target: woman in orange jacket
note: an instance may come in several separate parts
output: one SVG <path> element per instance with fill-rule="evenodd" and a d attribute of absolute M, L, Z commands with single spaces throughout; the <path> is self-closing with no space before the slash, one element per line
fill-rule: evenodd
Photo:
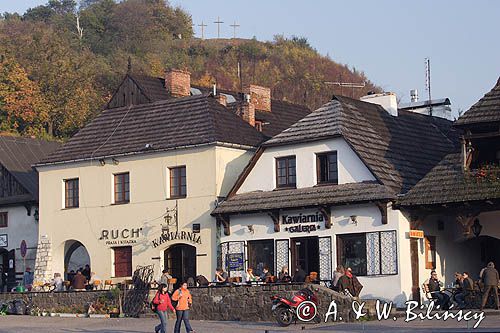
<path fill-rule="evenodd" d="M 175 312 L 174 307 L 172 306 L 170 298 L 168 292 L 168 286 L 165 284 L 160 284 L 157 292 L 154 298 L 152 303 L 156 305 L 156 312 L 160 320 L 160 324 L 155 327 L 155 332 L 157 333 L 161 332 L 162 333 L 167 333 L 167 310 L 169 309 L 173 312 Z"/>
<path fill-rule="evenodd" d="M 180 288 L 175 291 L 172 296 L 173 300 L 178 302 L 176 308 L 176 317 L 177 317 L 174 330 L 174 333 L 180 333 L 181 325 L 183 321 L 185 326 L 187 333 L 196 333 L 191 327 L 189 320 L 189 310 L 192 305 L 192 297 L 187 287 L 187 282 L 183 282 Z"/>

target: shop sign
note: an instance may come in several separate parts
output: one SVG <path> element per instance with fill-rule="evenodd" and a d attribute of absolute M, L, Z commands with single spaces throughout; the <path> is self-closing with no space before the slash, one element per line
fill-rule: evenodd
<path fill-rule="evenodd" d="M 409 233 L 409 238 L 422 239 L 424 238 L 424 234 L 423 230 L 410 230 Z"/>
<path fill-rule="evenodd" d="M 115 229 L 111 230 L 105 229 L 101 230 L 101 237 L 98 239 L 104 241 L 106 245 L 128 245 L 137 243 L 137 238 L 139 238 L 142 230 L 142 228 L 135 228 L 131 229 L 125 228 L 123 229 Z"/>
<path fill-rule="evenodd" d="M 319 212 L 316 212 L 311 214 L 304 214 L 302 213 L 290 215 L 282 215 L 281 222 L 284 227 L 284 230 L 293 233 L 297 233 L 304 232 L 308 233 L 319 230 L 322 226 L 317 222 L 324 222 L 325 218 L 323 214 Z"/>
<path fill-rule="evenodd" d="M 174 232 L 167 232 L 163 234 L 157 238 L 151 241 L 154 248 L 158 247 L 160 245 L 169 241 L 180 240 L 188 241 L 195 244 L 201 244 L 201 236 L 192 232 L 183 231 L 179 232 L 178 231 Z"/>
<path fill-rule="evenodd" d="M 227 261 L 226 261 L 229 267 L 229 271 L 243 271 L 244 269 L 244 258 L 243 253 L 230 253 L 232 254 L 227 254 Z"/>

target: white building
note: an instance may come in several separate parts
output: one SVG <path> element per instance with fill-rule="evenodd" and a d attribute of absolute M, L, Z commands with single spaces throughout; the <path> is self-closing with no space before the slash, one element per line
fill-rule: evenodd
<path fill-rule="evenodd" d="M 299 264 L 307 273 L 318 272 L 321 280 L 330 282 L 333 268 L 340 264 L 351 267 L 364 287 L 361 293 L 361 298 L 379 298 L 393 301 L 400 305 L 411 297 L 413 285 L 410 261 L 410 225 L 407 215 L 392 206 L 399 194 L 406 193 L 449 152 L 453 150 L 457 135 L 448 120 L 397 109 L 396 98 L 392 93 L 367 98 L 371 103 L 338 96 L 331 101 L 263 144 L 226 198 L 212 213 L 225 228 L 222 234 L 219 261 L 234 277 L 240 275 L 248 266 L 258 271 L 267 265 L 276 276 L 282 267 L 288 267 L 292 273 Z"/>
<path fill-rule="evenodd" d="M 67 273 L 89 264 L 100 278 L 121 281 L 130 277 L 137 266 L 154 265 L 156 277 L 165 267 L 180 281 L 202 275 L 210 278 L 215 270 L 217 242 L 215 220 L 210 214 L 219 198 L 226 195 L 258 146 L 267 136 L 255 127 L 261 114 L 280 120 L 282 113 L 295 110 L 294 122 L 310 111 L 306 108 L 286 103 L 284 109 L 274 108 L 284 103 L 272 100 L 269 89 L 256 86 L 247 87 L 247 93 L 252 96 L 249 102 L 242 101 L 239 93 L 231 104 L 226 96 L 203 94 L 198 88 L 193 96 L 189 73 L 182 71 L 169 71 L 164 79 L 127 75 L 106 109 L 58 150 L 36 165 L 40 178 L 40 242 L 36 276 L 40 280 L 49 278 L 54 272 Z"/>
<path fill-rule="evenodd" d="M 27 267 L 34 269 L 38 236 L 38 219 L 39 215 L 38 204 L 38 174 L 31 166 L 58 147 L 59 143 L 41 140 L 1 135 L 0 140 L 0 266 L 3 271 L 7 272 L 9 289 L 16 285 L 22 277 L 23 273 Z"/>

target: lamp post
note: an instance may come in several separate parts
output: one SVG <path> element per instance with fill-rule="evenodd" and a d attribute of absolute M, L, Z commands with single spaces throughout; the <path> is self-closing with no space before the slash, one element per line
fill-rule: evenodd
<path fill-rule="evenodd" d="M 178 231 L 178 209 L 177 200 L 174 208 L 168 208 L 167 206 L 166 212 L 164 216 L 164 224 L 162 224 L 162 234 L 169 233 L 170 231 L 170 227 L 175 227 L 175 230 Z"/>

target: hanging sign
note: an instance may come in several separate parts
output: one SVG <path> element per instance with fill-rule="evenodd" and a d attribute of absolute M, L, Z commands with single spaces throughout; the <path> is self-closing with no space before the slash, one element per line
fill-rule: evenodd
<path fill-rule="evenodd" d="M 319 222 L 325 223 L 325 218 L 323 214 L 319 212 L 316 212 L 311 214 L 304 214 L 302 213 L 290 215 L 281 215 L 281 222 L 284 227 L 284 230 L 293 233 L 297 233 L 304 232 L 308 233 L 319 230 L 321 226 Z"/>
<path fill-rule="evenodd" d="M 410 230 L 409 233 L 409 238 L 422 239 L 424 238 L 424 234 L 423 230 Z"/>

